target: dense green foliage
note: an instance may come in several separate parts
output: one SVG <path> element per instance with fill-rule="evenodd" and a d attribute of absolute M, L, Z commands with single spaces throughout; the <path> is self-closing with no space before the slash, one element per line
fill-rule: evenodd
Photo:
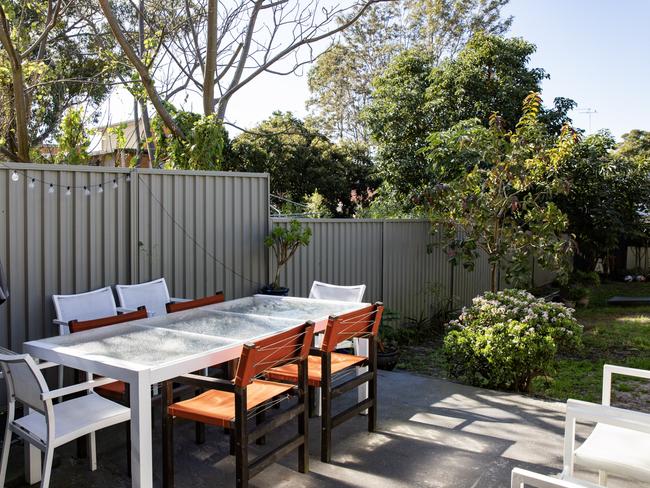
<path fill-rule="evenodd" d="M 532 91 L 539 92 L 541 82 L 546 76 L 542 69 L 527 67 L 535 46 L 521 39 L 509 39 L 478 33 L 471 39 L 456 58 L 447 60 L 435 67 L 425 51 L 409 50 L 396 57 L 381 76 L 375 79 L 372 101 L 364 114 L 377 149 L 377 162 L 380 175 L 399 193 L 410 194 L 420 186 L 421 182 L 429 177 L 426 157 L 422 151 L 431 133 L 446 130 L 467 119 L 476 119 L 486 127 L 492 113 L 498 114 L 502 129 L 512 130 L 522 114 L 521 101 Z M 558 125 L 567 121 L 566 112 L 573 107 L 573 102 L 558 98 L 554 107 L 548 110 L 540 109 L 540 119 L 553 131 L 558 131 Z"/>
<path fill-rule="evenodd" d="M 529 284 L 532 261 L 537 260 L 543 267 L 565 274 L 571 249 L 570 243 L 564 235 L 568 222 L 565 214 L 550 199 L 568 190 L 568 183 L 564 177 L 564 169 L 577 137 L 567 126 L 557 138 L 549 136 L 547 129 L 539 119 L 541 100 L 538 94 L 532 93 L 524 100 L 522 116 L 513 132 L 506 130 L 499 116 L 492 116 L 488 127 L 484 127 L 478 120 L 462 122 L 441 134 L 435 133 L 429 137 L 429 146 L 423 154 L 429 163 L 429 177 L 425 180 L 416 203 L 427 210 L 434 226 L 441 226 L 443 236 L 441 243 L 453 262 L 471 268 L 480 251 L 486 253 L 492 269 L 492 291 L 496 291 L 498 284 L 498 270 L 503 269 L 510 284 L 524 287 Z"/>
<path fill-rule="evenodd" d="M 511 18 L 502 18 L 500 10 L 509 0 L 468 0 L 461 2 L 450 0 L 402 0 L 372 5 L 361 19 L 343 32 L 340 41 L 318 59 L 309 71 L 309 85 L 311 92 L 309 103 L 317 125 L 326 135 L 338 138 L 346 137 L 358 141 L 369 142 L 368 124 L 360 115 L 371 99 L 371 81 L 385 70 L 395 56 L 407 49 L 416 49 L 422 52 L 432 66 L 438 64 L 442 59 L 455 56 L 473 34 L 480 31 L 498 35 L 504 33 L 510 25 Z"/>
<path fill-rule="evenodd" d="M 487 293 L 474 299 L 472 306 L 464 308 L 459 318 L 449 323 L 449 331 L 444 340 L 444 349 L 450 374 L 470 384 L 485 387 L 518 391 L 529 391 L 535 377 L 549 373 L 558 352 L 567 352 L 581 345 L 582 328 L 573 317 L 572 310 L 560 304 L 546 302 L 522 290 L 505 290 L 497 293 Z"/>
<path fill-rule="evenodd" d="M 156 159 L 159 165 L 163 165 L 171 169 L 218 170 L 223 169 L 225 151 L 229 142 L 228 135 L 221 121 L 214 115 L 205 116 L 200 114 L 178 110 L 167 103 L 168 109 L 177 124 L 183 131 L 186 137 L 180 138 L 169 133 L 159 117 L 155 117 L 152 122 L 156 152 Z"/>
<path fill-rule="evenodd" d="M 576 264 L 584 269 L 593 270 L 597 259 L 602 258 L 615 251 L 622 242 L 637 240 L 645 235 L 646 227 L 643 216 L 639 211 L 647 208 L 650 203 L 650 176 L 648 172 L 649 164 L 612 152 L 616 145 L 614 138 L 608 132 L 600 132 L 586 137 L 573 148 L 572 154 L 563 170 L 570 183 L 570 191 L 556 197 L 555 201 L 569 219 L 569 232 L 576 237 L 578 257 Z"/>
<path fill-rule="evenodd" d="M 83 114 L 83 110 L 79 108 L 76 109 L 72 108 L 67 111 L 62 120 L 60 130 L 56 140 L 59 147 L 59 151 L 56 156 L 56 162 L 68 164 L 87 164 L 89 156 L 88 151 L 90 140 L 84 128 Z"/>
<path fill-rule="evenodd" d="M 634 129 L 628 133 L 622 135 L 623 140 L 616 148 L 615 154 L 620 157 L 646 162 L 650 161 L 650 131 L 638 130 Z"/>
<path fill-rule="evenodd" d="M 250 131 L 244 133 L 235 138 L 232 143 L 232 151 L 226 165 L 229 170 L 264 172 L 270 173 L 272 193 L 296 201 L 300 201 L 317 191 L 324 199 L 324 204 L 330 212 L 339 216 L 349 216 L 354 213 L 360 197 L 362 201 L 371 183 L 370 172 L 373 166 L 367 148 L 357 143 L 347 143 L 335 144 L 313 127 L 289 113 L 277 112 Z M 359 196 L 353 199 L 353 194 Z"/>

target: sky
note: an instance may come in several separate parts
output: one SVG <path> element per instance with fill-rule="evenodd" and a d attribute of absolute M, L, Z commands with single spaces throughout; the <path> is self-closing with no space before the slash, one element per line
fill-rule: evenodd
<path fill-rule="evenodd" d="M 575 126 L 585 129 L 588 133 L 608 128 L 617 139 L 632 129 L 650 130 L 650 97 L 647 92 L 650 75 L 650 0 L 512 0 L 503 13 L 515 17 L 508 37 L 523 37 L 537 46 L 537 52 L 531 57 L 530 67 L 542 67 L 551 77 L 542 84 L 544 101 L 549 105 L 556 96 L 572 98 L 579 106 L 571 114 Z M 305 102 L 309 97 L 306 74 L 302 76 L 281 76 L 265 74 L 252 82 L 233 97 L 228 108 L 227 120 L 242 127 L 250 128 L 266 118 L 275 110 L 290 111 L 301 117 L 306 115 Z M 132 99 L 123 93 L 112 97 L 110 109 L 106 111 L 112 122 L 132 118 Z M 201 101 L 190 99 L 184 108 L 201 112 Z M 596 111 L 591 116 L 591 128 L 588 114 L 583 111 Z"/>

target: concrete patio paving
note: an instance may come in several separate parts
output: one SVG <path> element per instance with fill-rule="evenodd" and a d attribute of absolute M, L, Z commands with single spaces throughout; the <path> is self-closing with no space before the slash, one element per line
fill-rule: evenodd
<path fill-rule="evenodd" d="M 426 377 L 398 372 L 381 372 L 379 386 L 380 404 L 378 433 L 367 433 L 365 418 L 360 416 L 340 426 L 334 433 L 333 463 L 329 465 L 319 462 L 319 419 L 311 420 L 311 472 L 305 475 L 297 473 L 297 455 L 290 455 L 251 480 L 252 487 L 411 487 L 480 488 L 508 487 L 511 468 L 519 466 L 547 473 L 557 473 L 561 468 L 564 404 L 470 387 Z M 234 458 L 228 455 L 228 439 L 222 429 L 208 427 L 206 443 L 198 447 L 193 441 L 194 425 L 186 422 L 175 428 L 176 449 L 175 453 L 176 487 L 195 487 L 234 486 Z M 76 460 L 73 444 L 59 449 L 52 477 L 51 487 L 90 487 L 105 488 L 130 487 L 130 481 L 126 475 L 123 429 L 118 427 L 98 433 L 98 471 L 88 472 L 86 460 Z M 22 449 L 16 444 L 12 450 L 8 487 L 25 487 L 22 477 Z M 159 417 L 157 415 L 154 444 L 156 486 L 161 486 L 160 439 Z M 609 486 L 631 488 L 643 485 L 611 479 Z M 579 429 L 581 435 L 588 433 L 589 428 L 584 426 Z M 269 436 L 270 443 L 281 434 Z"/>

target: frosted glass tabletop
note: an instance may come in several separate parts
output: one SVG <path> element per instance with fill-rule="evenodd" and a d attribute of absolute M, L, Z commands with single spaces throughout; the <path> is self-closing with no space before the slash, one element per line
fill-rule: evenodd
<path fill-rule="evenodd" d="M 304 321 L 309 320 L 320 320 L 335 315 L 353 311 L 367 305 L 363 303 L 334 301 L 289 297 L 279 297 L 260 295 L 255 295 L 208 306 L 205 310 L 220 310 L 235 313 L 278 318 L 290 318 Z"/>
<path fill-rule="evenodd" d="M 219 337 L 240 341 L 244 340 L 249 341 L 293 327 L 300 325 L 305 322 L 298 319 L 287 319 L 236 314 L 205 308 L 199 308 L 146 319 L 134 323 L 148 326 Z"/>
<path fill-rule="evenodd" d="M 233 345 L 232 340 L 210 336 L 180 332 L 165 328 L 153 328 L 127 323 L 61 336 L 54 337 L 38 342 L 47 344 L 48 348 L 64 353 L 98 360 L 105 359 L 116 360 L 146 366 L 155 366 L 175 361 L 192 355 L 204 353 Z"/>

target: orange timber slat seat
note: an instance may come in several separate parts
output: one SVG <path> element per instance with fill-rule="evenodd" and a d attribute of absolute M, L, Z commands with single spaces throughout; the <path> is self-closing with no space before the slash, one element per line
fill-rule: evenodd
<path fill-rule="evenodd" d="M 331 358 L 331 373 L 335 374 L 353 366 L 357 366 L 362 365 L 368 361 L 368 357 L 336 353 L 332 353 Z M 321 357 L 310 355 L 308 359 L 308 378 L 309 386 L 320 387 L 322 376 L 322 370 Z M 274 368 L 268 372 L 268 377 L 278 380 L 292 382 L 296 381 L 297 375 L 297 366 L 293 364 L 280 367 Z"/>
<path fill-rule="evenodd" d="M 172 313 L 215 304 L 220 303 L 225 301 L 225 294 L 221 291 L 219 291 L 212 295 L 197 299 L 166 303 L 166 307 L 167 313 Z"/>
<path fill-rule="evenodd" d="M 169 406 L 168 413 L 172 416 L 227 428 L 232 428 L 235 418 L 235 397 L 233 393 L 216 390 L 208 390 L 198 396 Z M 266 381 L 253 381 L 247 388 L 247 409 L 252 410 L 259 405 L 293 389 L 291 384 Z"/>

